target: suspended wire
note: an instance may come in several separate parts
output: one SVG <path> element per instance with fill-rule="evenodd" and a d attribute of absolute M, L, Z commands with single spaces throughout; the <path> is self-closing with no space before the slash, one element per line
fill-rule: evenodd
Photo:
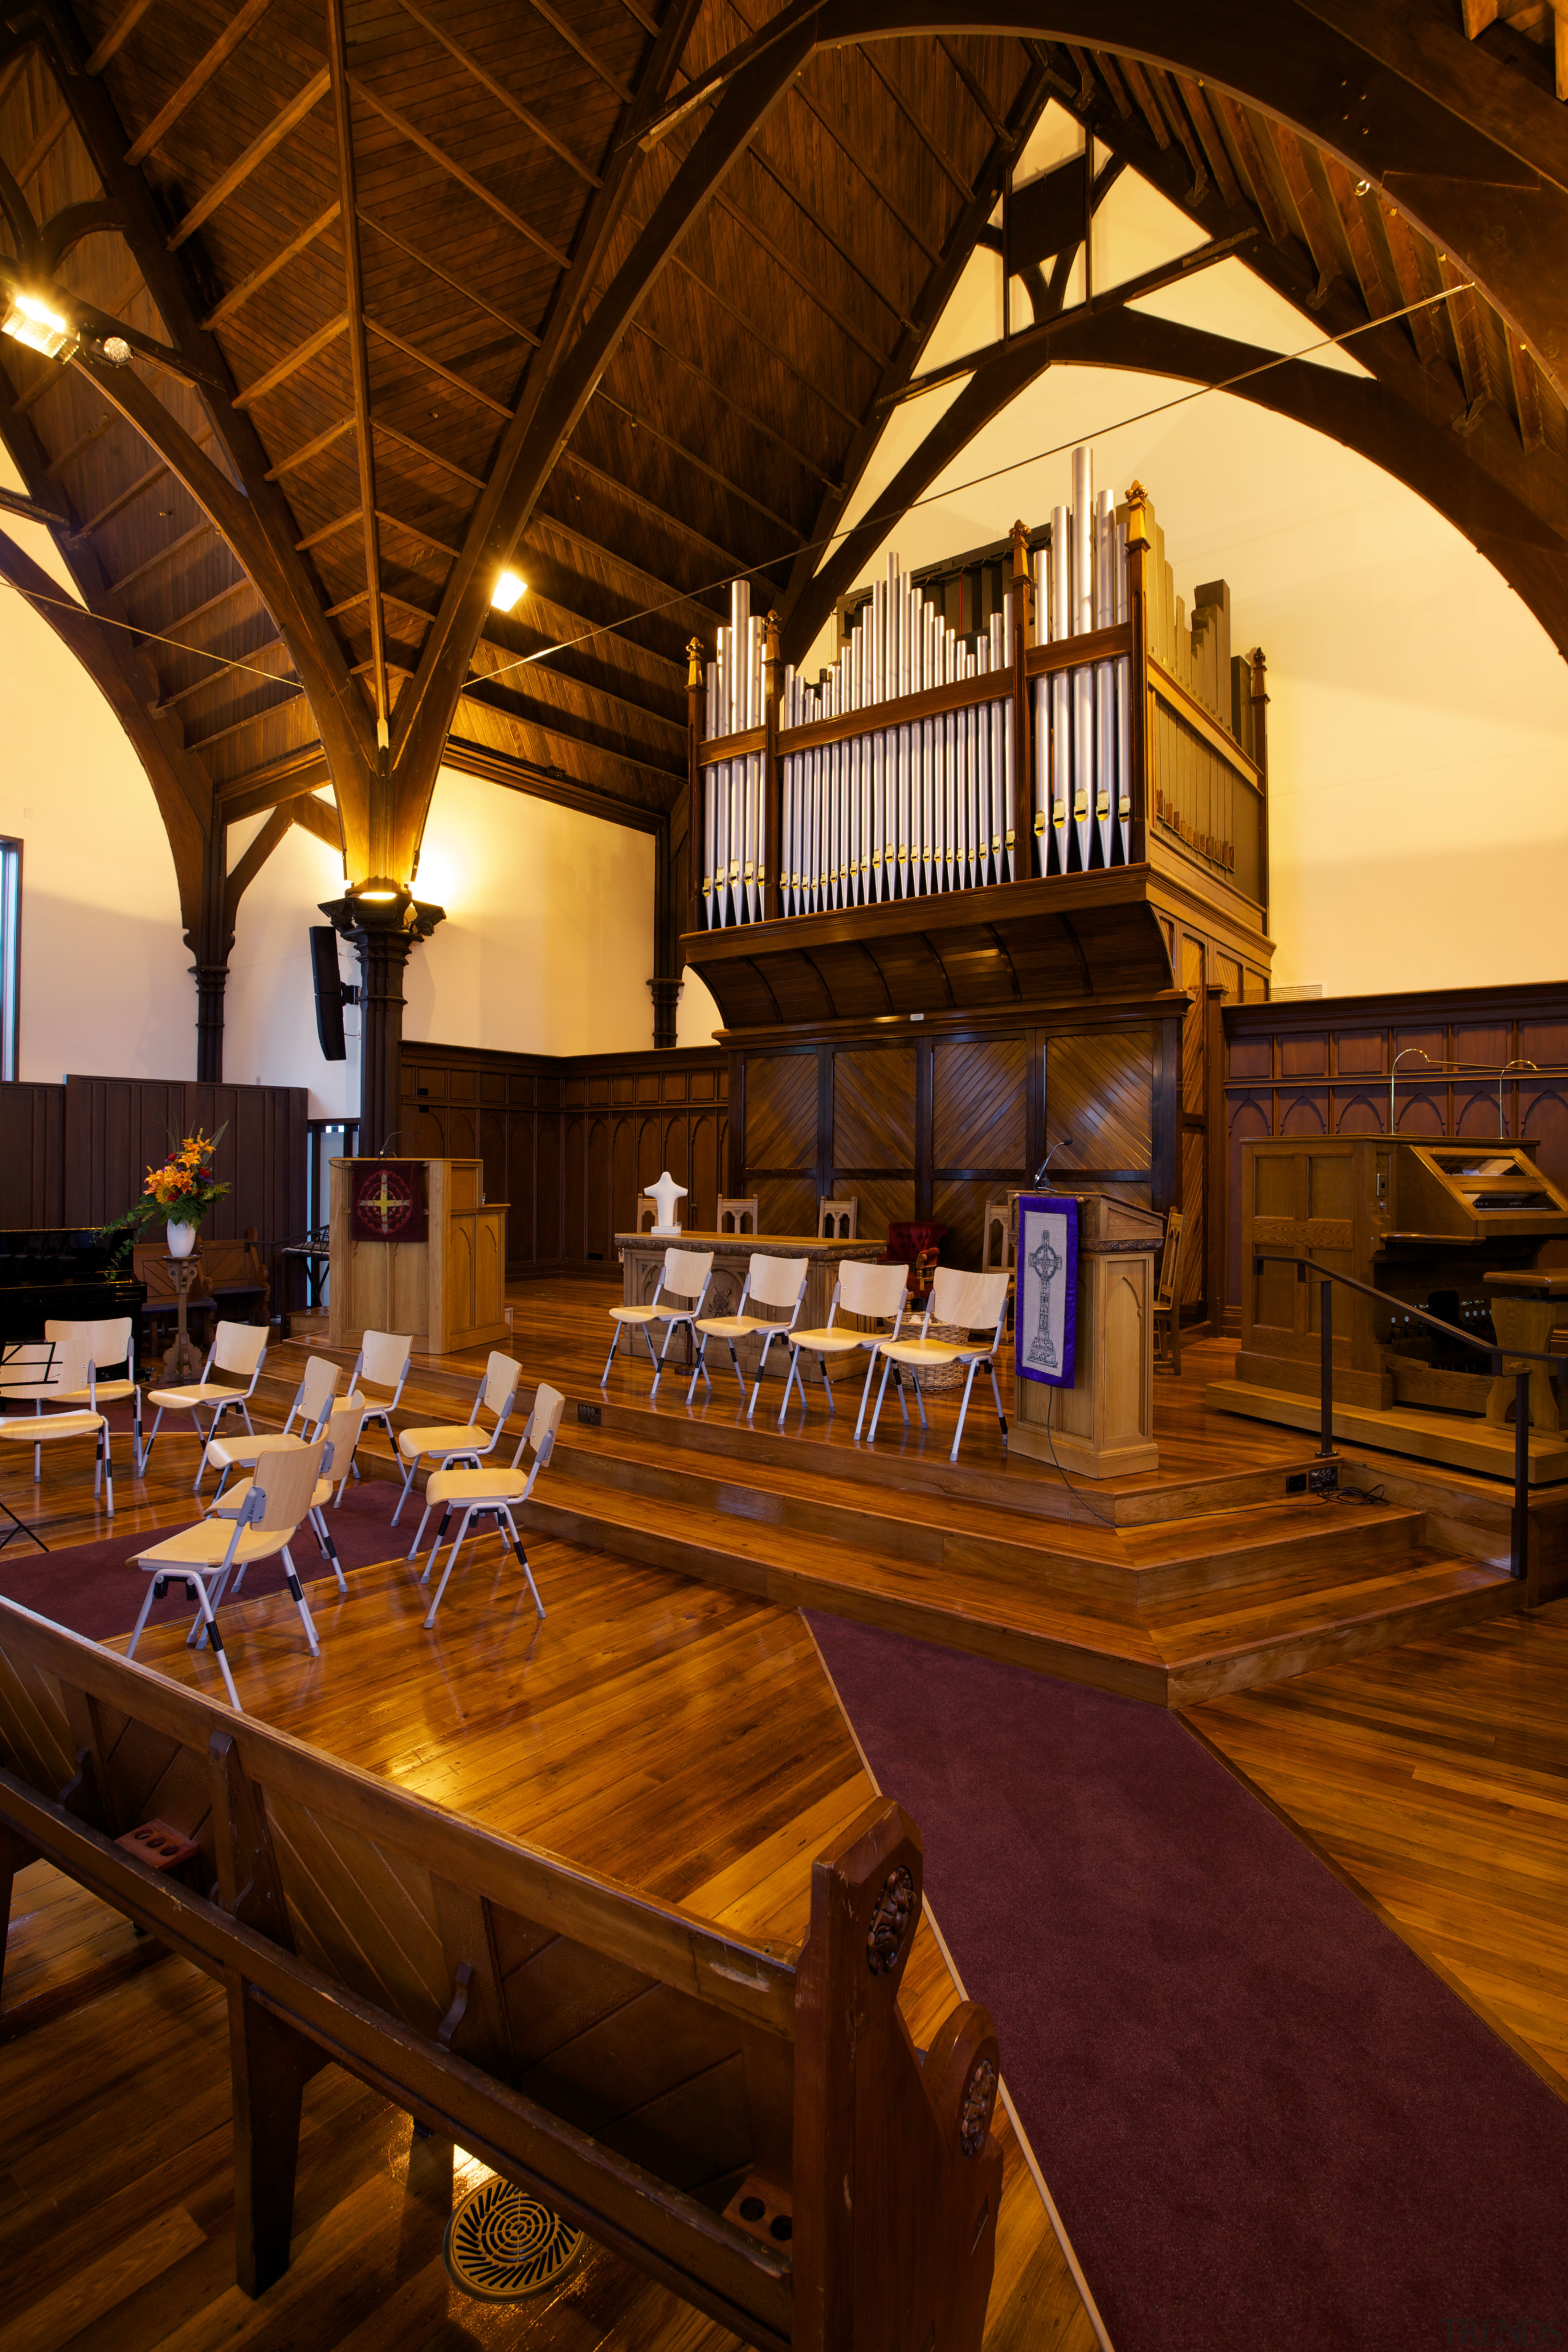
<path fill-rule="evenodd" d="M 733 579 L 752 579 L 801 554 L 824 551 L 871 525 L 891 529 L 903 516 L 976 488 L 1081 446 L 1157 417 L 1327 350 L 1342 346 L 1354 337 L 1404 319 L 1473 289 L 1474 281 L 1467 281 L 1321 340 L 1296 352 L 1278 354 L 1212 384 L 1200 384 L 1092 432 L 1077 432 L 1069 440 L 1039 449 L 881 513 L 871 511 L 835 531 L 636 611 L 616 622 L 602 625 L 513 659 L 486 676 L 489 681 L 608 635 L 621 634 L 638 621 L 657 617 L 675 607 L 726 588 Z"/>
<path fill-rule="evenodd" d="M 285 675 L 263 670 L 251 662 L 216 654 L 136 624 L 97 611 L 79 600 L 62 595 L 55 597 L 22 585 L 6 575 L 0 575 L 16 593 L 36 605 L 46 605 L 69 612 L 80 619 L 103 627 L 115 627 L 217 665 L 221 668 L 244 671 L 274 684 L 291 686 L 290 699 L 298 698 L 305 689 Z"/>

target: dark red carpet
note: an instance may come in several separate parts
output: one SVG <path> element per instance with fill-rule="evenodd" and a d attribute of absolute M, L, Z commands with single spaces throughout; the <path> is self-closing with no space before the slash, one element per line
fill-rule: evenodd
<path fill-rule="evenodd" d="M 198 1502 L 187 1519 L 171 1518 L 166 1526 L 40 1554 L 19 1534 L 0 1553 L 0 1594 L 90 1638 L 99 1640 L 131 1633 L 146 1591 L 146 1572 L 129 1564 L 136 1553 L 201 1517 Z M 344 1572 L 405 1554 L 418 1520 L 419 1497 L 412 1497 L 398 1528 L 389 1525 L 400 1486 L 389 1480 L 365 1479 L 349 1484 L 341 1507 L 326 1513 Z M 303 1583 L 332 1574 L 309 1528 L 300 1530 L 289 1550 Z M 276 1559 L 248 1570 L 239 1598 L 247 1600 L 286 1589 L 281 1561 Z M 153 1609 L 149 1623 L 190 1620 L 194 1605 L 178 1587 Z M 26 1518 L 26 1506 L 12 1480 L 6 1490 L 13 1507 Z"/>
<path fill-rule="evenodd" d="M 816 1614 L 816 1638 L 879 1781 L 921 1825 L 930 1899 L 969 1993 L 994 2011 L 1006 2080 L 1118 2352 L 1441 2352 L 1444 2347 L 1568 2343 L 1568 2108 L 1169 1713 Z"/>

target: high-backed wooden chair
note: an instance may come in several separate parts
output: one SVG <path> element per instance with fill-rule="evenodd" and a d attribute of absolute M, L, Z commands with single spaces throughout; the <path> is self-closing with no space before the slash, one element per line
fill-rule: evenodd
<path fill-rule="evenodd" d="M 1008 1433 L 996 1378 L 995 1359 L 1003 1345 L 1010 1276 L 1006 1267 L 973 1272 L 939 1266 L 934 1271 L 929 1299 L 919 1334 L 876 1342 L 871 1370 L 879 1354 L 884 1365 L 868 1436 L 874 1442 L 889 1377 L 895 1370 L 906 1426 L 909 1421 L 901 1375 L 907 1369 L 914 1387 L 922 1426 L 928 1425 L 919 1377 L 921 1370 L 937 1370 L 962 1361 L 967 1371 L 950 1460 L 957 1460 L 974 1373 L 984 1365 L 989 1373 L 1003 1437 Z M 929 1337 L 932 1322 L 966 1336 L 956 1339 Z M 983 1330 L 989 1336 L 977 1343 L 971 1335 Z"/>
<path fill-rule="evenodd" d="M 132 1406 L 132 1461 L 138 1475 L 142 1465 L 142 1391 L 135 1377 L 134 1319 L 130 1316 L 92 1321 L 45 1320 L 44 1339 L 70 1346 L 79 1337 L 86 1356 L 87 1381 L 84 1388 L 54 1399 L 58 1409 L 83 1409 L 94 1412 L 111 1402 L 129 1401 Z"/>
<path fill-rule="evenodd" d="M 148 1400 L 158 1411 L 143 1451 L 143 1467 L 150 1456 L 166 1411 L 188 1412 L 205 1443 L 193 1490 L 199 1489 L 205 1456 L 205 1447 L 216 1433 L 221 1416 L 228 1410 L 238 1410 L 250 1434 L 255 1434 L 247 1407 L 267 1354 L 268 1327 L 219 1322 L 200 1379 L 196 1383 L 149 1391 Z M 214 1372 L 223 1372 L 247 1383 L 241 1389 L 213 1380 Z M 211 1419 L 205 1432 L 201 1426 L 202 1409 L 210 1409 Z"/>
<path fill-rule="evenodd" d="M 486 1372 L 478 1388 L 468 1423 L 424 1425 L 405 1429 L 397 1438 L 397 1452 L 405 1465 L 404 1484 L 391 1524 L 396 1524 L 420 1461 L 426 1459 L 444 1469 L 459 1461 L 475 1466 L 494 1449 L 512 1409 L 521 1377 L 521 1367 L 506 1355 L 492 1350 L 488 1359 Z M 493 1417 L 488 1431 L 479 1417 L 484 1412 Z"/>
<path fill-rule="evenodd" d="M 650 1195 L 645 1192 L 638 1195 L 637 1209 L 637 1228 L 639 1233 L 651 1231 L 657 1226 L 658 1220 L 658 1205 Z"/>
<path fill-rule="evenodd" d="M 196 1483 L 198 1492 L 208 1464 L 221 1471 L 217 1495 L 222 1496 L 231 1468 L 251 1469 L 264 1452 L 275 1450 L 287 1439 L 310 1432 L 317 1434 L 331 1411 L 342 1369 L 329 1358 L 310 1356 L 280 1432 L 241 1437 L 235 1435 L 209 1440 Z"/>
<path fill-rule="evenodd" d="M 460 2142 L 705 2315 L 755 2347 L 841 2347 L 841 2352 L 981 2352 L 1004 2170 L 991 2129 L 1000 2061 L 990 2017 L 973 2002 L 956 2005 L 914 2045 L 898 2003 L 923 1910 L 919 1830 L 893 1801 L 877 1798 L 811 1866 L 809 1926 L 803 1944 L 742 1936 L 417 1795 L 0 1600 L 0 1930 L 15 1870 L 40 1855 L 200 1969 L 228 2004 L 237 2281 L 258 2296 L 289 2269 L 303 2087 L 322 2063 L 333 2062 L 431 2130 Z M 163 1829 L 197 1847 L 195 1886 L 156 1870 L 127 1844 L 155 1806 Z M 179 2002 L 167 2010 L 172 2069 L 181 2062 Z"/>
<path fill-rule="evenodd" d="M 671 1341 L 678 1328 L 693 1326 L 701 1313 L 711 1279 L 714 1253 L 688 1251 L 673 1245 L 668 1248 L 652 1299 L 647 1306 L 617 1306 L 608 1310 L 616 1328 L 601 1377 L 600 1387 L 605 1386 L 623 1328 L 632 1335 L 628 1344 L 635 1347 L 635 1330 L 643 1328 L 656 1369 L 649 1399 L 656 1395 Z M 658 1321 L 666 1325 L 663 1345 L 657 1360 L 653 1357 L 652 1327 Z"/>
<path fill-rule="evenodd" d="M 818 1237 L 835 1240 L 853 1240 L 858 1238 L 858 1197 L 835 1198 L 819 1195 L 816 1229 Z"/>
<path fill-rule="evenodd" d="M 832 1298 L 827 1326 L 813 1330 L 792 1329 L 787 1335 L 791 1354 L 790 1372 L 777 1421 L 782 1426 L 795 1383 L 799 1382 L 803 1410 L 806 1402 L 802 1361 L 804 1351 L 816 1355 L 831 1414 L 837 1410 L 827 1369 L 828 1360 L 874 1348 L 884 1339 L 897 1337 L 908 1300 L 908 1267 L 901 1263 L 889 1265 L 847 1260 L 841 1265 Z M 891 1328 L 875 1331 L 852 1328 L 837 1320 L 841 1307 L 846 1317 L 860 1317 Z M 868 1364 L 855 1433 L 858 1439 L 865 1415 L 875 1357 L 873 1352 Z"/>
<path fill-rule="evenodd" d="M 1016 1204 L 1019 1195 L 1016 1189 L 990 1194 L 985 1204 L 982 1261 L 982 1270 L 999 1268 L 1013 1269 L 1016 1245 Z"/>
<path fill-rule="evenodd" d="M 753 1414 L 772 1340 L 793 1330 L 803 1302 L 811 1261 L 752 1255 L 736 1312 L 731 1316 L 702 1319 L 694 1326 L 701 1339 L 687 1395 L 689 1405 L 700 1373 L 712 1389 L 705 1363 L 709 1338 L 719 1337 L 726 1341 L 742 1397 L 746 1392 L 735 1347 L 737 1338 L 761 1337 L 762 1348 L 747 1413 L 748 1421 Z M 758 1307 L 774 1310 L 772 1315 L 755 1313 Z"/>
<path fill-rule="evenodd" d="M 530 1418 L 510 1468 L 437 1472 L 427 1484 L 426 1519 L 434 1507 L 443 1511 L 420 1583 L 427 1583 L 454 1510 L 462 1514 L 447 1560 L 424 1623 L 431 1629 L 463 1542 L 476 1517 L 489 1516 L 500 1529 L 504 1524 L 541 1620 L 546 1614 L 512 1514 L 530 1498 L 537 1479 L 549 1464 L 564 1408 L 563 1393 L 541 1382 Z M 409 1557 L 416 1555 L 425 1523 L 424 1518 Z M 521 1468 L 524 1453 L 531 1449 L 532 1458 L 526 1472 Z"/>
<path fill-rule="evenodd" d="M 1152 1306 L 1153 1356 L 1155 1366 L 1181 1374 L 1180 1285 L 1184 1211 L 1173 1207 L 1168 1211 L 1157 1286 Z"/>
<path fill-rule="evenodd" d="M 133 1559 L 149 1577 L 148 1590 L 125 1655 L 132 1658 L 153 1602 L 164 1597 L 170 1582 L 179 1582 L 196 1601 L 200 1623 L 217 1659 L 231 1706 L 241 1706 L 216 1614 L 231 1574 L 258 1560 L 282 1554 L 287 1580 L 312 1656 L 320 1656 L 319 1642 L 289 1547 L 310 1510 L 324 1453 L 323 1440 L 308 1444 L 290 1440 L 286 1447 L 262 1457 L 242 1503 L 232 1512 L 206 1517 L 192 1528 L 163 1538 Z"/>
<path fill-rule="evenodd" d="M 754 1237 L 759 1232 L 759 1196 L 728 1198 L 721 1196 L 718 1201 L 716 1231 L 721 1234 L 731 1233 L 737 1235 L 748 1232 Z"/>

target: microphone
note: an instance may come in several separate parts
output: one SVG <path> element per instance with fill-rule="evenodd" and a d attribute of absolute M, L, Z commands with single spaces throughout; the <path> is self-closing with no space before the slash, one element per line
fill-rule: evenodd
<path fill-rule="evenodd" d="M 1062 1137 L 1048 1149 L 1045 1158 L 1034 1176 L 1033 1182 L 1036 1187 L 1039 1185 L 1049 1166 L 1052 1158 L 1057 1150 L 1072 1146 L 1073 1139 L 1069 1135 Z"/>

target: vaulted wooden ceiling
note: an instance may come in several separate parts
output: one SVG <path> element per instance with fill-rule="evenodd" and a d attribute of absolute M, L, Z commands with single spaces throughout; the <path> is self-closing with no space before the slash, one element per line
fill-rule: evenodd
<path fill-rule="evenodd" d="M 712 631 L 729 573 L 744 566 L 802 646 L 865 542 L 818 558 L 1039 114 L 1052 96 L 1269 283 L 1339 333 L 1476 279 L 1477 286 L 1357 339 L 1371 383 L 1298 364 L 1258 378 L 1249 393 L 1347 440 L 1407 478 L 1485 547 L 1568 651 L 1568 113 L 1553 97 L 1552 53 L 1500 21 L 1468 45 L 1461 0 L 1283 0 L 1265 13 L 1211 0 L 1176 16 L 1141 0 L 1014 9 L 977 31 L 973 13 L 873 0 L 41 0 L 5 10 L 0 46 L 0 270 L 12 284 L 57 287 L 89 336 L 71 366 L 0 343 L 0 429 L 90 609 L 55 618 L 104 677 L 160 794 L 198 954 L 222 957 L 245 872 L 226 873 L 226 823 L 276 807 L 250 871 L 292 818 L 336 839 L 338 820 L 310 788 L 334 785 L 352 872 L 409 871 L 441 751 L 507 781 L 657 823 L 678 804 L 684 759 L 686 640 Z M 1225 381 L 1247 364 L 1246 348 L 1128 310 L 1124 289 L 1063 309 L 1064 265 L 1082 231 L 1037 211 L 1015 328 L 878 511 L 918 492 L 971 428 L 1054 358 Z M 529 586 L 510 617 L 488 609 L 491 583 L 509 560 Z M 0 560 L 15 585 L 53 593 L 7 540 Z M 123 328 L 137 355 L 116 369 L 91 342 Z"/>

